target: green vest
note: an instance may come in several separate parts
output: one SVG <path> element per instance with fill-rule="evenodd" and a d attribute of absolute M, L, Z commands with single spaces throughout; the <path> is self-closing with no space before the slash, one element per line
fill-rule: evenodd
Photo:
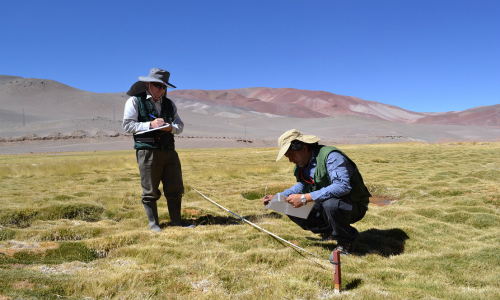
<path fill-rule="evenodd" d="M 336 147 L 326 146 L 319 145 L 317 149 L 316 162 L 316 168 L 314 174 L 314 183 L 308 183 L 303 180 L 300 174 L 300 169 L 296 166 L 294 170 L 294 174 L 298 181 L 305 185 L 302 192 L 304 194 L 319 190 L 324 187 L 331 185 L 331 180 L 327 170 L 326 161 L 329 154 L 334 151 L 338 152 L 352 164 L 354 165 L 355 171 L 350 180 L 351 191 L 346 195 L 352 200 L 362 204 L 368 208 L 370 194 L 364 183 L 361 175 L 355 163 L 346 155 Z"/>
<path fill-rule="evenodd" d="M 147 94 L 144 92 L 136 95 L 138 106 L 138 122 L 148 122 L 152 121 L 150 114 L 156 117 L 160 117 L 164 119 L 166 123 L 172 123 L 174 119 L 174 115 L 173 106 L 171 100 L 163 96 L 162 103 L 161 116 L 157 111 L 151 99 L 147 99 Z M 162 148 L 175 149 L 174 138 L 172 133 L 160 130 L 154 131 L 138 135 L 134 135 L 134 140 L 135 142 L 134 149 L 141 149 Z"/>

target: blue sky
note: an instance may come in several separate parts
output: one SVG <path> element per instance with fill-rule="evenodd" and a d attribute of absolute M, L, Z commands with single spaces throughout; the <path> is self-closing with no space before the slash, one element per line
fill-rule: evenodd
<path fill-rule="evenodd" d="M 94 92 L 125 92 L 141 76 L 146 76 L 153 66 L 171 71 L 171 82 L 180 89 L 224 89 L 254 87 L 291 88 L 326 91 L 380 102 L 419 112 L 437 112 L 459 110 L 500 103 L 500 0 L 205 0 L 135 1 L 127 0 L 0 0 L 0 74 L 34 78 L 52 79 L 79 89 Z"/>

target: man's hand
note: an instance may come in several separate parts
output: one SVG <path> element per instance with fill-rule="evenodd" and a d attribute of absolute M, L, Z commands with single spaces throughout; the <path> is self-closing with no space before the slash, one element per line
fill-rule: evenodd
<path fill-rule="evenodd" d="M 165 125 L 165 123 L 163 119 L 164 118 L 158 118 L 154 119 L 154 120 L 150 122 L 150 128 L 152 129 L 160 127 Z"/>
<path fill-rule="evenodd" d="M 289 203 L 295 208 L 297 208 L 303 206 L 301 199 L 301 194 L 293 194 L 289 196 L 284 200 Z"/>
<path fill-rule="evenodd" d="M 266 205 L 273 199 L 275 195 L 267 195 L 263 197 L 262 201 L 264 205 Z"/>

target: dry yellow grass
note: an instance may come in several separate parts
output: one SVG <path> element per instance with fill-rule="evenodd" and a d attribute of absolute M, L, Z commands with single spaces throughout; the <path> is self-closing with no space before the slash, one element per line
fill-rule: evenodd
<path fill-rule="evenodd" d="M 183 218 L 199 225 L 194 229 L 168 227 L 168 212 L 163 198 L 159 205 L 162 233 L 149 232 L 140 199 L 140 181 L 133 151 L 82 153 L 70 153 L 66 155 L 28 155 L 0 156 L 1 213 L 0 248 L 0 260 L 0 298 L 51 299 L 66 297 L 73 299 L 255 299 L 289 298 L 294 299 L 404 299 L 425 298 L 448 299 L 500 299 L 500 257 L 498 253 L 500 236 L 500 143 L 488 143 L 428 145 L 430 144 L 339 145 L 357 164 L 371 192 L 393 202 L 385 206 L 371 205 L 366 217 L 355 225 L 361 233 L 354 256 L 342 257 L 343 294 L 334 294 L 333 267 L 321 267 L 265 234 L 247 225 L 205 200 L 189 187 L 195 188 L 230 210 L 266 229 L 326 259 L 335 244 L 319 242 L 316 235 L 302 230 L 284 216 L 262 210 L 260 199 L 267 184 L 269 193 L 278 192 L 293 184 L 292 165 L 286 161 L 274 162 L 277 150 L 273 148 L 245 149 L 180 149 L 186 191 L 183 204 Z"/>

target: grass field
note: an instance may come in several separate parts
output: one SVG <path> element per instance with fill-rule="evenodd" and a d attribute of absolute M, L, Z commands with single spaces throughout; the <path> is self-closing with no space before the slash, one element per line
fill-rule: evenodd
<path fill-rule="evenodd" d="M 372 194 L 392 202 L 384 206 L 370 205 L 366 218 L 355 224 L 360 233 L 355 254 L 342 258 L 342 294 L 335 294 L 333 266 L 315 262 L 222 210 L 193 191 L 193 187 L 228 209 L 283 238 L 327 260 L 335 242 L 320 242 L 317 235 L 302 230 L 287 218 L 279 214 L 262 210 L 261 198 L 267 185 L 268 194 L 278 192 L 294 184 L 292 165 L 285 159 L 275 163 L 277 148 L 227 149 L 179 149 L 186 188 L 183 203 L 183 219 L 198 225 L 194 229 L 170 227 L 165 198 L 158 202 L 163 233 L 148 231 L 147 221 L 141 202 L 140 180 L 134 151 L 77 153 L 53 155 L 0 155 L 0 299 L 331 299 L 500 299 L 500 143 L 415 144 L 357 145 L 338 146 L 356 162 Z"/>

